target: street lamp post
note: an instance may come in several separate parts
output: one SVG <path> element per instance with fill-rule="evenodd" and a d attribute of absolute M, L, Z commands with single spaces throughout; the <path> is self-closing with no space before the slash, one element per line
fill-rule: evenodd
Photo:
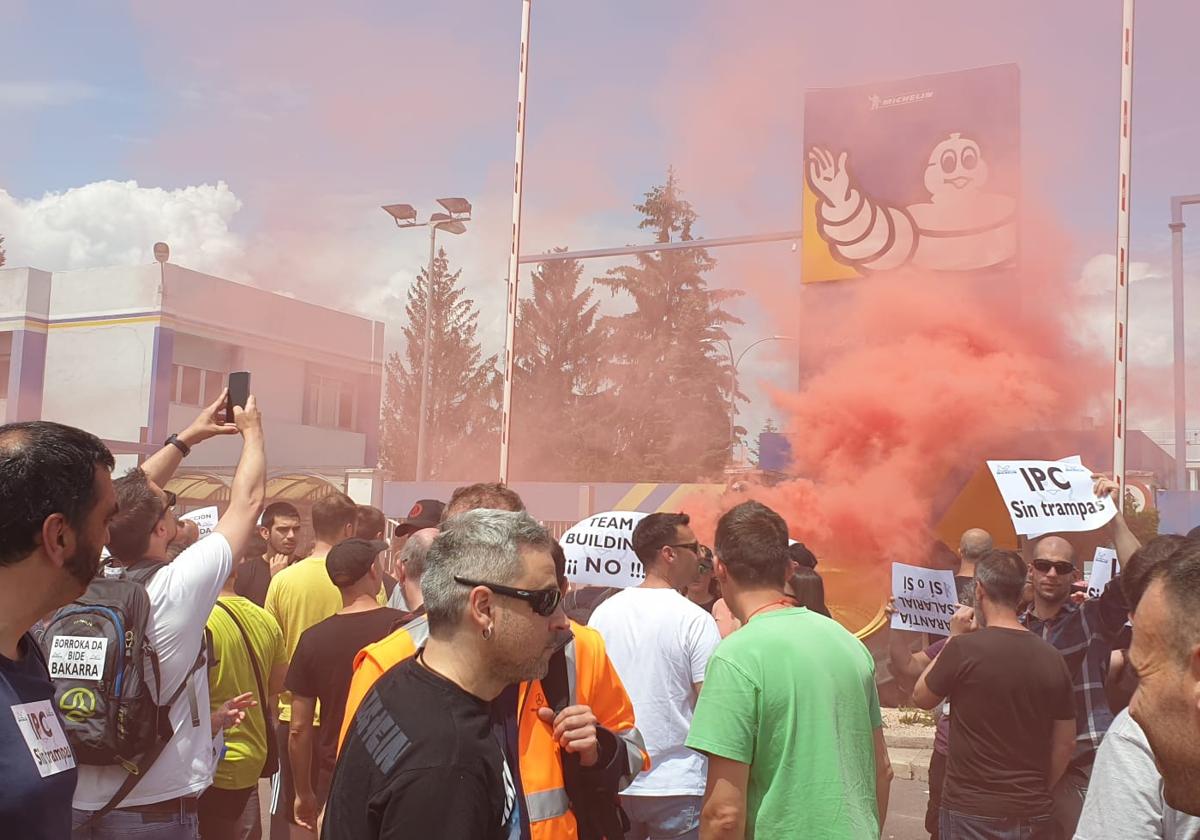
<path fill-rule="evenodd" d="M 416 210 L 409 204 L 386 205 L 382 207 L 394 220 L 398 228 L 428 226 L 430 230 L 430 248 L 427 269 L 427 289 L 424 318 L 424 338 L 422 356 L 415 481 L 427 480 L 427 415 L 430 372 L 431 318 L 434 264 L 436 255 L 436 235 L 439 229 L 458 235 L 466 232 L 465 222 L 471 219 L 471 203 L 462 198 L 442 198 L 437 201 L 447 212 L 432 213 L 427 223 L 418 223 Z"/>
<path fill-rule="evenodd" d="M 729 359 L 731 372 L 731 382 L 729 402 L 729 439 L 731 462 L 734 458 L 737 443 L 736 426 L 736 397 L 738 389 L 737 383 L 740 364 L 748 352 L 755 347 L 766 342 L 775 341 L 790 341 L 795 340 L 788 336 L 775 335 L 762 338 L 753 342 L 746 347 L 735 357 L 731 340 L 725 337 L 724 342 Z M 702 339 L 707 343 L 716 343 L 719 339 Z"/>
<path fill-rule="evenodd" d="M 1200 194 L 1175 196 L 1170 199 L 1171 219 L 1169 226 L 1172 234 L 1173 346 L 1174 401 L 1175 472 L 1174 481 L 1176 490 L 1185 491 L 1189 489 L 1187 469 L 1185 359 L 1184 278 L 1183 271 L 1183 233 L 1185 226 L 1183 215 L 1183 206 L 1200 204 Z"/>

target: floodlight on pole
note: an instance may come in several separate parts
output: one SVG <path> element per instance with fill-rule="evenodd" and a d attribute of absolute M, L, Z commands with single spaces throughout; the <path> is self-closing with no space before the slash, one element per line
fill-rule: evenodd
<path fill-rule="evenodd" d="M 433 274 L 436 255 L 436 236 L 439 229 L 456 235 L 466 233 L 465 221 L 470 221 L 471 203 L 462 198 L 437 199 L 439 204 L 449 212 L 433 212 L 427 222 L 418 223 L 416 209 L 410 204 L 384 205 L 383 209 L 394 219 L 398 227 L 405 228 L 428 226 L 430 230 L 430 249 L 427 267 L 427 289 L 424 319 L 424 340 L 422 354 L 421 377 L 415 479 L 421 481 L 427 480 L 427 450 L 428 446 L 427 423 L 428 403 L 429 399 L 432 291 Z"/>
<path fill-rule="evenodd" d="M 409 204 L 382 205 L 382 209 L 390 215 L 394 220 L 398 227 L 408 227 L 417 226 L 417 213 L 414 207 Z"/>
<path fill-rule="evenodd" d="M 437 198 L 437 202 L 449 213 L 455 218 L 459 218 L 464 216 L 469 217 L 472 211 L 472 204 L 467 200 L 461 197 Z"/>

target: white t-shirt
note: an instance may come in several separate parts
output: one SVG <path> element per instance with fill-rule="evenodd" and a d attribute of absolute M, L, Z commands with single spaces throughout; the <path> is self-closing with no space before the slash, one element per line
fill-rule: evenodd
<path fill-rule="evenodd" d="M 623 590 L 600 604 L 593 613 L 588 624 L 602 634 L 608 654 L 632 701 L 637 727 L 644 737 L 653 768 L 637 777 L 621 794 L 647 796 L 703 795 L 706 783 L 707 757 L 684 746 L 690 727 L 697 697 L 692 684 L 702 683 L 709 657 L 721 640 L 712 616 L 672 589 L 631 588 Z"/>
<path fill-rule="evenodd" d="M 224 536 L 215 532 L 192 545 L 154 575 L 146 585 L 152 611 L 147 631 L 157 650 L 163 682 L 160 698 L 169 697 L 193 668 L 203 643 L 206 623 L 232 566 L 232 550 Z M 175 734 L 147 774 L 130 792 L 119 807 L 150 804 L 199 793 L 211 785 L 221 743 L 212 739 L 208 677 L 206 664 L 192 674 L 190 688 L 185 688 L 171 708 L 169 717 Z M 73 807 L 93 812 L 105 806 L 126 778 L 127 772 L 120 766 L 80 766 Z M 200 724 L 192 726 L 194 707 Z"/>
<path fill-rule="evenodd" d="M 1103 840 L 1107 838 L 1155 838 L 1159 840 L 1192 840 L 1200 836 L 1200 818 L 1187 815 L 1168 806 L 1163 799 L 1163 782 L 1144 732 L 1125 709 L 1113 720 L 1097 752 L 1086 799 L 1075 834 L 1075 840 Z"/>

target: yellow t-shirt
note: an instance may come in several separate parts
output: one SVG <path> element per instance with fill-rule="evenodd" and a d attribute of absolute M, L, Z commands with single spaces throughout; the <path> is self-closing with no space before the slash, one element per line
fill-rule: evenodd
<path fill-rule="evenodd" d="M 211 711 L 216 711 L 222 703 L 244 692 L 253 692 L 260 705 L 267 699 L 258 697 L 258 688 L 244 638 L 231 617 L 219 606 L 215 606 L 207 621 L 207 628 L 212 634 L 216 660 L 209 670 Z M 275 733 L 268 732 L 263 714 L 266 705 L 247 710 L 244 722 L 224 732 L 225 752 L 214 773 L 214 787 L 227 790 L 242 790 L 256 786 L 267 755 L 268 741 Z M 244 597 L 221 595 L 218 601 L 233 610 L 249 638 L 263 681 L 263 689 L 268 692 L 271 669 L 286 663 L 283 635 L 276 620 L 265 610 Z"/>
<path fill-rule="evenodd" d="M 290 664 L 302 632 L 340 611 L 343 605 L 341 592 L 330 579 L 326 569 L 325 555 L 308 557 L 280 571 L 273 577 L 269 586 L 264 607 L 276 618 L 283 633 L 287 660 Z M 280 694 L 279 719 L 285 722 L 291 722 L 291 693 L 285 691 Z M 387 599 L 382 585 L 378 597 L 379 604 L 386 605 Z M 319 706 L 314 712 L 314 725 L 319 725 Z"/>

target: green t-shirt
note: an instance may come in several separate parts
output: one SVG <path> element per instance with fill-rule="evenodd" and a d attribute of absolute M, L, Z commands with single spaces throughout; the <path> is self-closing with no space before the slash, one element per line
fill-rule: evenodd
<path fill-rule="evenodd" d="M 206 625 L 212 636 L 216 662 L 209 670 L 211 711 L 215 711 L 224 702 L 244 692 L 253 692 L 260 705 L 247 710 L 244 722 L 224 732 L 225 752 L 214 774 L 214 787 L 227 790 L 242 790 L 256 785 L 267 756 L 268 739 L 275 735 L 266 728 L 263 713 L 267 698 L 259 698 L 255 676 L 243 636 L 231 617 L 220 606 L 214 606 Z M 269 691 L 270 674 L 274 667 L 286 664 L 283 635 L 277 622 L 268 612 L 244 597 L 221 595 L 218 601 L 233 610 L 250 639 L 261 674 L 265 690 Z"/>
<path fill-rule="evenodd" d="M 750 765 L 747 799 L 746 838 L 818 837 L 828 840 L 858 840 L 879 836 L 875 783 L 874 730 L 882 725 L 872 657 L 862 643 L 835 621 L 800 607 L 763 612 L 723 640 L 710 658 L 686 744 L 693 749 Z"/>

